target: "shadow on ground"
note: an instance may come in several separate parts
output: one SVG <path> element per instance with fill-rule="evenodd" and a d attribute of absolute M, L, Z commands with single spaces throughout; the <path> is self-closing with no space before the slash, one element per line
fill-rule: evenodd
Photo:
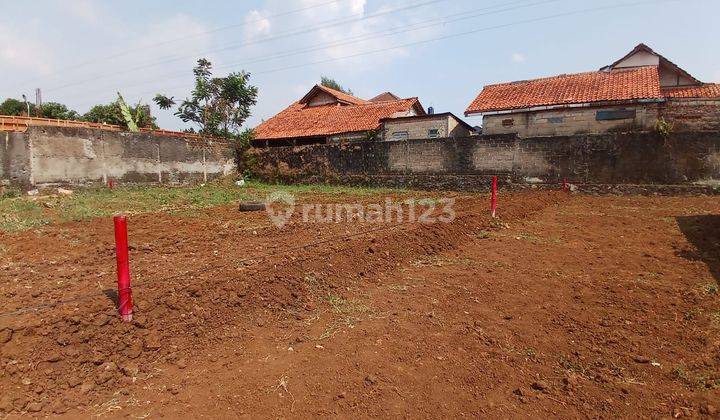
<path fill-rule="evenodd" d="M 682 232 L 695 249 L 688 249 L 679 251 L 678 255 L 686 259 L 705 262 L 708 266 L 716 281 L 720 284 L 720 215 L 703 215 L 701 216 L 681 216 L 676 218 L 679 227 Z"/>
<path fill-rule="evenodd" d="M 116 310 L 119 306 L 119 299 L 117 290 L 111 289 L 106 289 L 102 291 L 104 292 L 103 293 L 106 297 L 112 301 L 116 308 Z"/>

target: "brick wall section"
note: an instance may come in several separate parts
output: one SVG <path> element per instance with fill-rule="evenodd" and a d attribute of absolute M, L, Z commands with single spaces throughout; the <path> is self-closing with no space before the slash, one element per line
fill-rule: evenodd
<path fill-rule="evenodd" d="M 400 132 L 407 132 L 410 139 L 429 138 L 429 130 L 437 130 L 437 138 L 458 137 L 465 137 L 470 135 L 470 131 L 463 125 L 458 124 L 456 120 L 448 115 L 438 114 L 434 116 L 424 116 L 420 118 L 410 119 L 388 119 L 383 122 L 382 138 L 386 140 L 394 140 L 393 134 Z"/>
<path fill-rule="evenodd" d="M 114 132 L 85 128 L 31 127 L 24 133 L 0 133 L 3 137 L 11 139 L 1 154 L 3 164 L 2 179 L 5 184 L 22 187 L 62 184 L 82 184 L 105 183 L 108 179 L 128 183 L 162 183 L 177 184 L 193 182 L 204 182 L 231 172 L 235 169 L 235 152 L 231 145 L 225 142 L 161 136 L 145 133 Z"/>
<path fill-rule="evenodd" d="M 400 132 L 407 132 L 410 139 L 428 138 L 428 131 L 432 129 L 438 130 L 438 137 L 445 138 L 450 137 L 448 129 L 448 117 L 443 118 L 427 118 L 411 120 L 398 120 L 396 121 L 388 120 L 384 122 L 383 138 L 389 140 L 393 140 L 393 133 Z"/>
<path fill-rule="evenodd" d="M 652 130 L 658 118 L 658 104 L 648 104 L 640 106 L 612 107 L 604 108 L 573 108 L 523 113 L 496 115 L 488 115 L 483 117 L 483 132 L 488 135 L 499 134 L 512 134 L 516 133 L 521 137 L 558 136 L 581 134 L 599 134 L 609 132 L 634 131 L 643 131 Z M 618 111 L 620 110 L 636 111 L 634 118 L 611 120 L 597 120 L 597 111 Z M 512 126 L 508 122 L 512 120 Z"/>
<path fill-rule="evenodd" d="M 667 120 L 672 122 L 676 131 L 720 131 L 720 100 L 671 99 L 661 107 L 661 115 Z"/>
<path fill-rule="evenodd" d="M 464 138 L 351 143 L 263 149 L 252 150 L 258 161 L 257 172 L 260 177 L 271 181 L 300 182 L 322 182 L 426 188 L 471 189 L 483 188 L 491 175 L 499 175 L 503 184 L 526 185 L 548 184 L 555 185 L 564 178 L 576 183 L 600 185 L 611 184 L 720 185 L 720 132 L 675 134 L 666 140 L 653 133 L 615 133 L 558 137 L 520 138 L 513 136 L 484 136 Z"/>

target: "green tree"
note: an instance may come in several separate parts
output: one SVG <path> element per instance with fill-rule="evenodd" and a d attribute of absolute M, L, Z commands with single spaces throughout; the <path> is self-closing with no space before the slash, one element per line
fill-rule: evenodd
<path fill-rule="evenodd" d="M 119 125 L 123 125 L 124 121 L 120 112 L 120 108 L 114 103 L 109 104 L 101 104 L 93 106 L 90 110 L 81 117 L 81 120 L 96 123 L 101 123 Z"/>
<path fill-rule="evenodd" d="M 81 117 L 81 120 L 91 122 L 118 125 L 127 128 L 127 124 L 125 118 L 123 117 L 121 107 L 118 100 L 108 104 L 102 104 L 93 106 L 90 110 Z M 129 107 L 131 113 L 136 116 L 136 122 L 138 127 L 143 128 L 157 128 L 156 119 L 151 116 L 149 106 L 139 104 L 134 107 Z"/>
<path fill-rule="evenodd" d="M 43 103 L 40 109 L 40 117 L 53 119 L 72 120 L 77 120 L 81 117 L 76 111 L 68 109 L 66 105 L 60 103 L 54 102 Z"/>
<path fill-rule="evenodd" d="M 232 73 L 223 78 L 212 77 L 212 63 L 205 58 L 198 60 L 197 65 L 193 70 L 195 78 L 195 85 L 190 97 L 182 101 L 174 114 L 187 123 L 189 122 L 196 125 L 200 134 L 215 136 L 236 138 L 241 135 L 241 127 L 251 114 L 250 110 L 257 102 L 258 88 L 249 84 L 250 74 L 243 71 Z M 154 97 L 154 102 L 162 109 L 169 109 L 176 105 L 174 98 L 159 94 Z"/>
<path fill-rule="evenodd" d="M 246 129 L 237 135 L 234 142 L 237 168 L 244 178 L 249 178 L 253 176 L 253 173 L 257 165 L 257 158 L 252 154 L 246 152 L 252 147 L 252 142 L 255 138 L 255 133 L 253 129 Z"/>
<path fill-rule="evenodd" d="M 0 106 L 0 115 L 9 115 L 16 116 L 27 115 L 27 107 L 26 102 L 11 98 L 7 98 Z M 32 116 L 34 109 L 34 104 L 30 104 L 30 113 Z"/>
<path fill-rule="evenodd" d="M 353 95 L 353 91 L 349 89 L 342 86 L 336 81 L 332 78 L 325 76 L 321 76 L 321 85 L 329 88 L 343 92 L 348 94 Z"/>

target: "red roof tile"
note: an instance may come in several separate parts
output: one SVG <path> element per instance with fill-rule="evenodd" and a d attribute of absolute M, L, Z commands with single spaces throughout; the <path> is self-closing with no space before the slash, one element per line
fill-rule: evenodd
<path fill-rule="evenodd" d="M 670 98 L 720 98 L 720 84 L 708 83 L 698 86 L 672 87 L 662 89 L 663 96 Z"/>
<path fill-rule="evenodd" d="M 381 119 L 389 117 L 398 112 L 406 112 L 414 108 L 422 113 L 422 108 L 417 98 L 411 98 L 394 101 L 374 102 L 366 102 L 355 105 L 345 105 L 335 104 L 309 107 L 299 102 L 295 103 L 275 116 L 259 125 L 255 130 L 256 138 L 262 140 L 289 138 L 329 136 L 337 134 L 373 130 L 379 128 Z"/>
<path fill-rule="evenodd" d="M 524 109 L 541 106 L 551 106 L 598 102 L 635 100 L 640 99 L 662 99 L 658 70 L 654 65 L 632 69 L 582 73 L 558 76 L 540 79 L 486 86 L 466 111 L 466 115 L 470 114 L 504 110 Z"/>

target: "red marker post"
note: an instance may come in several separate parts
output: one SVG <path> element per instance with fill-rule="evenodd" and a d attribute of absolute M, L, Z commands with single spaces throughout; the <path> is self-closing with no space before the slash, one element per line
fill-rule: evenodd
<path fill-rule="evenodd" d="M 114 224 L 116 247 L 117 273 L 118 295 L 118 304 L 119 312 L 124 322 L 131 322 L 133 305 L 132 300 L 132 293 L 129 266 L 128 241 L 127 226 L 127 220 L 125 216 L 116 216 L 113 218 Z"/>
<path fill-rule="evenodd" d="M 114 187 L 114 183 L 113 179 L 109 179 L 107 183 L 107 185 L 109 189 L 113 189 Z"/>
<path fill-rule="evenodd" d="M 493 176 L 492 180 L 491 201 L 491 209 L 492 217 L 494 218 L 496 217 L 497 201 L 497 176 Z"/>
<path fill-rule="evenodd" d="M 562 190 L 565 192 L 570 192 L 569 183 L 568 185 L 567 179 L 564 178 L 562 181 Z"/>

